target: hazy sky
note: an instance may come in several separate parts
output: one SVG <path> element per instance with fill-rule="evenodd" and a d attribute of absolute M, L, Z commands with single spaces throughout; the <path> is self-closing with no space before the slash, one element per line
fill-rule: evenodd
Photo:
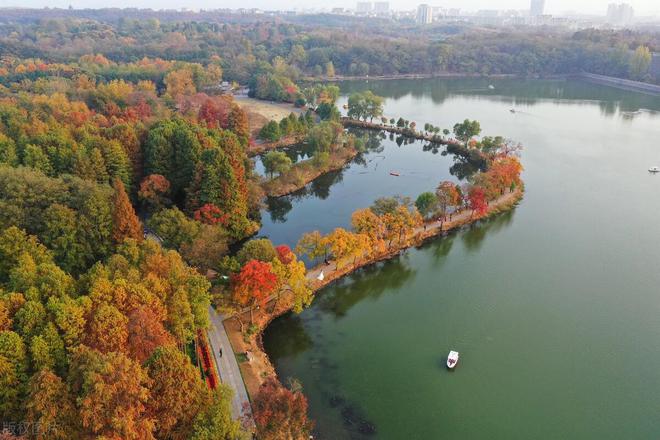
<path fill-rule="evenodd" d="M 67 7 L 71 5 L 76 8 L 121 7 L 141 7 L 157 9 L 166 8 L 180 8 L 184 7 L 193 9 L 236 8 L 291 9 L 341 7 L 354 8 L 356 2 L 352 0 L 219 0 L 0 0 L 0 6 L 45 7 Z M 426 3 L 437 6 L 467 10 L 490 9 L 528 9 L 530 0 L 420 0 L 416 1 L 404 0 L 390 0 L 390 8 L 395 9 L 411 9 L 418 3 Z M 604 15 L 608 4 L 614 2 L 618 3 L 623 0 L 546 0 L 546 13 L 555 14 L 567 11 Z M 625 0 L 634 7 L 636 15 L 660 15 L 660 0 Z"/>

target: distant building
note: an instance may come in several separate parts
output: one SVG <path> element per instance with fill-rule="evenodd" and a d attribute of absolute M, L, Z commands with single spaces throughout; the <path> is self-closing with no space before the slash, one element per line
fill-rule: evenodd
<path fill-rule="evenodd" d="M 427 4 L 420 4 L 417 9 L 417 24 L 428 24 L 432 23 L 433 19 L 433 12 L 432 7 Z"/>
<path fill-rule="evenodd" d="M 531 0 L 530 9 L 530 15 L 533 16 L 540 16 L 544 15 L 545 4 L 545 0 Z"/>
<path fill-rule="evenodd" d="M 367 2 L 359 1 L 361 2 L 357 2 L 356 11 L 359 14 L 368 14 L 372 12 L 373 8 L 373 3 L 371 2 Z"/>
<path fill-rule="evenodd" d="M 625 3 L 617 4 L 612 3 L 608 5 L 607 14 L 607 22 L 611 24 L 618 25 L 623 25 L 627 24 L 631 22 L 634 16 L 634 11 L 631 5 Z"/>
<path fill-rule="evenodd" d="M 389 2 L 383 1 L 376 1 L 374 4 L 374 12 L 378 15 L 385 15 L 389 14 L 389 11 L 390 7 Z"/>

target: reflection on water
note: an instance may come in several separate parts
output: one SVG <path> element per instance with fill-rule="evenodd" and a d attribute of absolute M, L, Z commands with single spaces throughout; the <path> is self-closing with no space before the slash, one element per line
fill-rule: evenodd
<path fill-rule="evenodd" d="M 372 265 L 361 269 L 340 280 L 338 285 L 328 294 L 320 295 L 316 300 L 316 305 L 320 310 L 330 313 L 337 319 L 343 317 L 352 306 L 366 299 L 377 299 L 386 291 L 390 292 L 404 285 L 408 279 L 415 275 L 415 270 L 407 263 L 405 254 L 384 262 Z M 373 275 L 381 272 L 385 275 L 384 279 L 376 280 Z"/>
<path fill-rule="evenodd" d="M 515 209 L 514 209 L 480 221 L 468 225 L 465 232 L 461 234 L 461 238 L 467 252 L 476 252 L 480 250 L 484 240 L 489 233 L 497 232 L 510 225 L 513 220 L 515 213 Z"/>
<path fill-rule="evenodd" d="M 317 229 L 327 232 L 335 227 L 347 227 L 353 211 L 369 206 L 377 197 L 401 195 L 415 198 L 421 192 L 434 190 L 441 180 L 463 181 L 478 170 L 461 157 L 448 154 L 443 146 L 420 141 L 401 136 L 394 136 L 388 133 L 352 128 L 350 132 L 364 141 L 364 151 L 358 155 L 344 168 L 324 174 L 294 193 L 276 198 L 266 198 L 266 210 L 262 213 L 263 225 L 260 235 L 268 237 L 275 242 L 293 245 L 302 233 Z M 307 209 L 315 203 L 320 209 Z M 390 171 L 396 171 L 400 176 L 391 176 Z M 292 216 L 294 210 L 301 213 Z"/>
<path fill-rule="evenodd" d="M 583 101 L 590 106 L 597 101 L 603 115 L 612 116 L 620 112 L 643 110 L 660 112 L 660 103 L 656 97 L 639 93 L 630 93 L 622 94 L 620 90 L 602 86 L 579 80 L 548 80 L 542 81 L 534 80 L 474 78 L 438 78 L 421 81 L 417 80 L 368 81 L 348 81 L 340 84 L 343 93 L 347 95 L 355 91 L 361 91 L 367 88 L 379 95 L 394 99 L 406 97 L 430 99 L 434 104 L 443 104 L 447 99 L 457 96 L 469 100 L 487 100 L 507 103 L 514 107 L 519 106 L 529 106 L 548 101 L 559 103 L 569 101 L 576 102 Z M 495 89 L 488 89 L 494 83 Z M 345 101 L 340 101 L 341 106 Z"/>

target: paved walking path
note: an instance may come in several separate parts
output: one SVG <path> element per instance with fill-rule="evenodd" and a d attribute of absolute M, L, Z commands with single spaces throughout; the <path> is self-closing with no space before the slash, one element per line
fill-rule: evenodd
<path fill-rule="evenodd" d="M 247 393 L 234 352 L 223 324 L 224 316 L 218 313 L 213 307 L 209 306 L 210 326 L 208 334 L 210 344 L 221 381 L 232 388 L 234 394 L 232 398 L 232 414 L 235 419 L 246 418 L 253 424 L 250 404 Z"/>

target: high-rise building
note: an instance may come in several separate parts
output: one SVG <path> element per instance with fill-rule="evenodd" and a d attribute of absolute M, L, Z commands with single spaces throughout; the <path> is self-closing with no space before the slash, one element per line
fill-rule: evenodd
<path fill-rule="evenodd" d="M 422 24 L 428 24 L 432 23 L 433 19 L 433 12 L 432 7 L 427 4 L 420 4 L 417 9 L 417 23 Z"/>
<path fill-rule="evenodd" d="M 373 8 L 373 4 L 374 3 L 370 2 L 358 1 L 360 2 L 357 2 L 356 12 L 359 14 L 368 14 L 372 12 Z"/>
<path fill-rule="evenodd" d="M 389 2 L 385 1 L 376 1 L 374 4 L 374 12 L 378 15 L 387 15 L 389 12 Z"/>
<path fill-rule="evenodd" d="M 618 4 L 609 4 L 607 12 L 607 22 L 611 24 L 623 25 L 627 24 L 631 22 L 634 16 L 634 11 L 632 7 L 628 4 L 624 3 Z"/>
<path fill-rule="evenodd" d="M 540 16 L 544 15 L 545 1 L 546 0 L 531 0 L 530 9 L 530 15 L 533 16 Z"/>

